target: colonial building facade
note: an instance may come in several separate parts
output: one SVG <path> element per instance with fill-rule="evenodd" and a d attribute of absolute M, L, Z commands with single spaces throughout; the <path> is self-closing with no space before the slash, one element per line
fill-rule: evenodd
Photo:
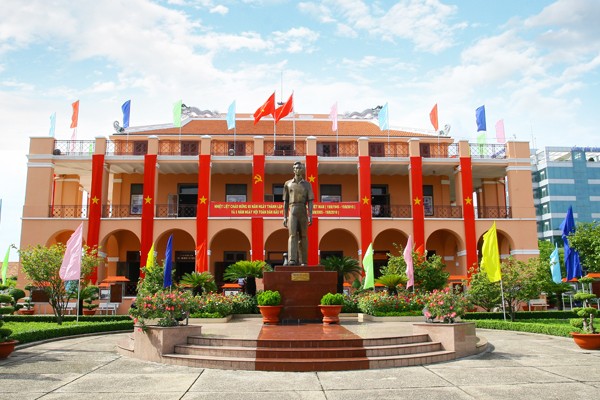
<path fill-rule="evenodd" d="M 530 152 L 527 142 L 510 142 L 500 145 L 480 145 L 429 134 L 396 130 L 382 131 L 371 120 L 340 118 L 335 132 L 326 115 L 296 115 L 277 122 L 265 117 L 256 124 L 250 115 L 237 115 L 235 130 L 228 130 L 224 115 L 185 119 L 180 129 L 172 125 L 140 127 L 90 141 L 65 141 L 47 137 L 31 137 L 28 159 L 28 174 L 22 226 L 21 246 L 66 242 L 80 223 L 84 222 L 84 238 L 88 246 L 98 246 L 106 258 L 90 278 L 98 282 L 120 275 L 130 280 L 125 295 L 134 295 L 137 280 L 153 243 L 158 260 L 163 260 L 168 236 L 173 235 L 173 261 L 178 276 L 196 270 L 209 270 L 221 285 L 224 267 L 240 259 L 265 260 L 274 266 L 282 262 L 289 232 L 283 226 L 282 190 L 284 182 L 292 177 L 292 165 L 297 160 L 306 164 L 306 178 L 311 184 L 315 195 L 314 218 L 309 230 L 309 265 L 316 265 L 326 256 L 337 255 L 360 258 L 372 242 L 377 265 L 385 264 L 388 253 L 397 254 L 396 245 L 404 246 L 411 234 L 416 246 L 442 257 L 454 283 L 467 276 L 469 267 L 476 265 L 483 235 L 496 220 L 500 254 L 525 260 L 537 254 L 536 217 L 532 194 Z"/>

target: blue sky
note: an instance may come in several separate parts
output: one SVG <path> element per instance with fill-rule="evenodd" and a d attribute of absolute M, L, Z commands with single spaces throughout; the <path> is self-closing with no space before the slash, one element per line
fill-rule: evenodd
<path fill-rule="evenodd" d="M 330 1 L 239 0 L 103 1 L 39 1 L 1 0 L 0 5 L 0 122 L 4 138 L 0 147 L 2 215 L 0 226 L 0 254 L 12 243 L 19 244 L 29 137 L 48 136 L 50 114 L 57 112 L 56 139 L 70 139 L 71 102 L 80 99 L 78 140 L 111 135 L 113 121 L 121 119 L 120 104 L 131 98 L 131 126 L 170 123 L 172 104 L 180 98 L 188 105 L 224 112 L 234 99 L 239 112 L 253 113 L 274 90 L 278 101 L 294 92 L 295 112 L 328 114 L 332 104 L 337 101 L 339 112 L 359 111 L 389 102 L 390 127 L 433 131 L 428 116 L 433 104 L 438 103 L 440 125 L 451 124 L 451 137 L 476 140 L 475 109 L 485 103 L 489 142 L 495 142 L 494 122 L 504 118 L 507 137 L 531 142 L 536 146 L 594 146 L 598 144 L 597 117 L 600 56 L 600 2 L 596 0 L 560 0 L 452 1 L 430 0 L 383 1 L 334 0 Z"/>

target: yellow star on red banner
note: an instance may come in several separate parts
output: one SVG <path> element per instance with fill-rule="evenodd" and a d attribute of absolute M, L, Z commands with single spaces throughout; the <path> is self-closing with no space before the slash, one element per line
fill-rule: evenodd
<path fill-rule="evenodd" d="M 369 198 L 365 196 L 362 200 L 365 205 L 369 204 Z"/>
<path fill-rule="evenodd" d="M 98 204 L 99 200 L 95 195 L 91 200 L 93 204 Z"/>
<path fill-rule="evenodd" d="M 316 178 L 314 177 L 316 176 L 311 175 L 308 179 L 310 183 L 314 183 Z"/>
<path fill-rule="evenodd" d="M 414 205 L 420 205 L 421 203 L 421 199 L 418 197 L 417 196 L 414 200 Z"/>
<path fill-rule="evenodd" d="M 152 200 L 153 199 L 149 196 L 148 196 L 144 199 L 146 204 L 151 204 Z"/>
<path fill-rule="evenodd" d="M 207 198 L 204 196 L 203 195 L 200 199 L 200 203 L 202 204 L 206 204 Z"/>
<path fill-rule="evenodd" d="M 466 197 L 465 200 L 465 204 L 470 205 L 472 204 L 472 199 L 470 197 Z"/>

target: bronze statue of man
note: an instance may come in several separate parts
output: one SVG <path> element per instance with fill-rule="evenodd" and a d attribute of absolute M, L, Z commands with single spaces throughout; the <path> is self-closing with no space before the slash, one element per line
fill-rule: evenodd
<path fill-rule="evenodd" d="M 288 228 L 289 232 L 288 247 L 288 265 L 307 265 L 308 243 L 307 234 L 308 226 L 312 224 L 312 217 L 314 197 L 311 184 L 304 179 L 304 165 L 300 162 L 293 163 L 294 178 L 285 183 L 283 192 L 284 210 L 284 216 L 283 225 Z"/>

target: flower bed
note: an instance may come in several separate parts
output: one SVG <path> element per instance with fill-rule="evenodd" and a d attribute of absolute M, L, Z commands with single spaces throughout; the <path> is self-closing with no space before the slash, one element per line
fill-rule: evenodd
<path fill-rule="evenodd" d="M 422 295 L 410 293 L 401 293 L 391 296 L 384 292 L 362 293 L 358 299 L 358 308 L 363 313 L 375 316 L 390 316 L 413 315 L 419 315 L 423 307 L 423 300 Z"/>

